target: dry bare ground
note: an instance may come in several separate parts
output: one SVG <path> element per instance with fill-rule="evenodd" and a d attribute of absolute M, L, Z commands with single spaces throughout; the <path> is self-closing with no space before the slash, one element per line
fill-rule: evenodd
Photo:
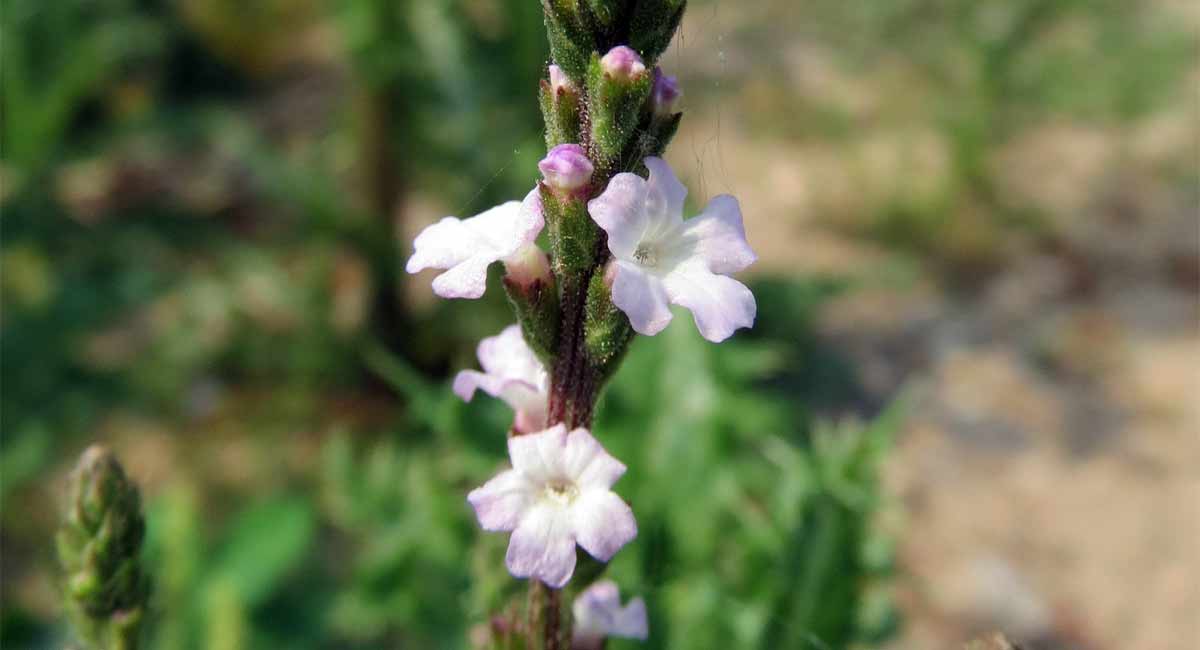
<path fill-rule="evenodd" d="M 1040 234 L 983 231 L 985 249 L 1001 263 L 962 284 L 954 267 L 932 265 L 853 235 L 852 224 L 901 192 L 907 198 L 933 193 L 946 172 L 947 146 L 935 132 L 879 118 L 886 80 L 845 77 L 801 44 L 780 43 L 774 56 L 795 78 L 774 77 L 797 97 L 819 92 L 838 98 L 862 133 L 837 145 L 810 136 L 780 137 L 755 126 L 762 82 L 752 53 L 728 42 L 738 20 L 719 6 L 695 11 L 667 65 L 681 69 L 692 109 L 668 158 L 688 177 L 698 205 L 714 193 L 733 192 L 741 199 L 751 242 L 762 255 L 757 272 L 834 273 L 864 278 L 864 286 L 836 302 L 823 318 L 824 335 L 858 361 L 863 383 L 881 401 L 904 385 L 915 389 L 915 405 L 886 471 L 901 540 L 896 595 L 905 620 L 896 648 L 951 648 L 994 629 L 1031 648 L 1191 650 L 1200 642 L 1200 326 L 1200 226 L 1193 192 L 1200 127 L 1190 100 L 1166 107 L 1132 124 L 1108 127 L 1061 120 L 1030 129 L 990 156 L 998 186 L 1049 216 Z M 1163 170 L 1183 168 L 1192 174 L 1182 181 Z M 1194 70 L 1186 79 L 1193 89 L 1200 75 Z"/>

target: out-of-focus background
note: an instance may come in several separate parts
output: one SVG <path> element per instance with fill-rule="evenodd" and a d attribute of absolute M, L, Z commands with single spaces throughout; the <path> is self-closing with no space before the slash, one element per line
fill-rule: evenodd
<path fill-rule="evenodd" d="M 616 488 L 634 507 L 642 532 L 608 569 L 626 593 L 647 597 L 653 648 L 953 648 L 979 633 L 1000 629 L 1032 648 L 1188 650 L 1200 642 L 1200 225 L 1198 4 L 1187 0 L 695 0 L 664 66 L 684 87 L 684 123 L 667 157 L 689 185 L 693 210 L 718 192 L 738 195 L 760 261 L 745 277 L 760 302 L 757 327 L 717 347 L 700 340 L 685 315 L 659 337 L 639 339 L 599 409 L 596 433 L 631 469 Z M 534 92 L 547 58 L 539 4 L 530 0 L 6 0 L 1 16 L 2 156 L 0 164 L 2 419 L 0 451 L 0 638 L 5 648 L 60 648 L 65 640 L 51 537 L 67 471 L 87 443 L 108 443 L 143 489 L 149 524 L 146 561 L 155 581 L 152 648 L 468 648 L 478 624 L 524 589 L 503 571 L 505 536 L 480 534 L 463 496 L 504 463 L 505 407 L 482 399 L 463 405 L 448 390 L 452 372 L 475 365 L 474 344 L 512 320 L 499 290 L 476 302 L 432 300 L 427 277 L 400 273 L 413 233 L 444 214 L 466 216 L 528 191 L 544 150 Z"/>

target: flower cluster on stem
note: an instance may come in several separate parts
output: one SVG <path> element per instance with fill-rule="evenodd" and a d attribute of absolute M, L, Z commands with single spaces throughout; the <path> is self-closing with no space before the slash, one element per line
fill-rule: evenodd
<path fill-rule="evenodd" d="M 604 563 L 637 536 L 634 510 L 611 489 L 626 467 L 604 449 L 590 425 L 600 390 L 612 376 L 636 334 L 653 336 L 672 320 L 671 304 L 688 309 L 701 336 L 716 343 L 753 324 L 757 306 L 749 289 L 731 276 L 756 261 L 747 241 L 738 200 L 726 194 L 712 198 L 696 217 L 684 219 L 687 191 L 661 155 L 679 127 L 679 82 L 656 65 L 679 25 L 687 0 L 542 0 L 552 59 L 539 90 L 548 154 L 537 166 L 542 176 L 522 201 L 511 201 L 466 219 L 447 217 L 419 234 L 406 270 L 440 269 L 432 290 L 445 298 L 478 298 L 485 292 L 488 265 L 504 262 L 504 285 L 518 322 L 478 346 L 481 371 L 463 370 L 454 380 L 454 391 L 466 401 L 480 390 L 507 403 L 515 412 L 507 443 L 511 465 L 467 496 L 483 530 L 511 533 L 505 563 L 512 576 L 531 579 L 531 622 L 526 631 L 531 647 L 563 647 L 561 600 L 552 590 L 568 586 L 575 569 L 577 547 Z M 645 605 L 638 599 L 621 609 L 615 584 L 601 581 L 576 600 L 575 648 L 601 647 L 603 635 L 646 637 Z M 498 626 L 510 632 L 521 625 Z"/>

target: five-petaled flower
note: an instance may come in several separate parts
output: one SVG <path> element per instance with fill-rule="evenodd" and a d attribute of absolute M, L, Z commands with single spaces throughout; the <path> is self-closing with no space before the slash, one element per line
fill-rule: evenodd
<path fill-rule="evenodd" d="M 483 529 L 490 531 L 512 531 L 506 558 L 507 567 L 514 577 L 535 577 L 553 588 L 560 588 L 568 582 L 575 568 L 577 544 L 598 560 L 606 562 L 638 533 L 632 509 L 609 489 L 627 468 L 607 453 L 585 428 L 569 431 L 561 424 L 541 432 L 509 437 L 508 448 L 513 467 L 502 472 L 467 495 Z"/>
<path fill-rule="evenodd" d="M 727 276 L 751 265 L 757 258 L 746 240 L 738 200 L 727 194 L 712 198 L 699 216 L 684 221 L 681 214 L 687 191 L 663 159 L 649 156 L 644 162 L 649 171 L 649 180 L 632 173 L 615 174 L 605 191 L 587 205 L 593 220 L 607 232 L 609 248 L 615 258 L 612 288 L 612 302 L 627 315 L 635 332 L 651 336 L 665 328 L 672 318 L 668 302 L 690 309 L 701 335 L 716 343 L 729 337 L 738 328 L 753 326 L 756 312 L 755 298 L 746 286 Z"/>
<path fill-rule="evenodd" d="M 465 370 L 458 373 L 453 384 L 453 391 L 465 401 L 470 401 L 477 388 L 507 403 L 515 412 L 514 429 L 522 434 L 544 429 L 547 425 L 548 376 L 544 366 L 526 343 L 518 325 L 510 325 L 497 335 L 483 339 L 478 345 L 477 355 L 484 372 Z"/>
<path fill-rule="evenodd" d="M 633 598 L 624 608 L 620 603 L 618 586 L 610 580 L 603 580 L 592 584 L 574 600 L 572 611 L 574 621 L 572 645 L 573 650 L 598 650 L 603 647 L 604 638 L 609 636 L 645 640 L 648 634 L 646 607 L 642 597 Z"/>
<path fill-rule="evenodd" d="M 414 241 L 414 251 L 405 268 L 411 274 L 427 268 L 443 269 L 447 271 L 435 278 L 432 285 L 435 293 L 444 298 L 480 298 L 486 289 L 487 270 L 490 264 L 514 254 L 525 244 L 533 242 L 545 225 L 540 196 L 536 188 L 521 202 L 509 201 L 463 221 L 454 217 L 446 217 L 424 229 Z"/>

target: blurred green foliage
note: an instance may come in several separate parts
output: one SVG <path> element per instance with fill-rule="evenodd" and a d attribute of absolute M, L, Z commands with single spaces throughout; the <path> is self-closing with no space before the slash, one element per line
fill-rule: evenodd
<path fill-rule="evenodd" d="M 375 305 L 395 306 L 400 243 L 391 232 L 392 204 L 373 200 L 371 171 L 396 159 L 383 183 L 446 186 L 446 197 L 474 196 L 465 210 L 506 195 L 537 155 L 536 103 L 517 99 L 531 96 L 545 52 L 527 3 L 511 2 L 516 11 L 471 18 L 457 2 L 340 2 L 325 6 L 270 2 L 41 2 L 16 0 L 6 5 L 2 33 L 3 97 L 3 363 L 6 491 L 50 459 L 43 436 L 82 432 L 114 401 L 181 410 L 180 394 L 212 372 L 260 381 L 337 385 L 356 373 L 355 347 L 364 334 L 402 348 L 403 317 L 382 318 Z M 278 70 L 302 56 L 315 56 L 313 78 L 336 77 L 346 64 L 359 75 L 341 81 L 351 99 L 290 120 L 271 105 L 305 99 L 288 96 Z M 293 39 L 332 25 L 340 26 L 322 60 Z M 429 350 L 427 364 L 479 333 L 452 326 L 439 345 L 410 347 Z M 381 140 L 392 153 L 379 154 L 359 170 L 343 162 L 347 153 L 377 150 Z M 363 114 L 354 98 L 384 94 L 383 105 Z M 366 302 L 366 327 L 356 323 L 355 301 Z M 489 128 L 503 128 L 505 138 L 486 138 Z M 449 67 L 430 75 L 431 60 Z M 445 322 L 457 321 L 449 307 Z"/>

